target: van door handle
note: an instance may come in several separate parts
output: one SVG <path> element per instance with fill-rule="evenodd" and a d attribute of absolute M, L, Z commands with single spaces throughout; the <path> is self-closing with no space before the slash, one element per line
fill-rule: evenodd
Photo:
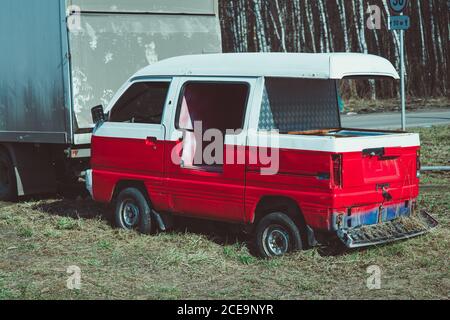
<path fill-rule="evenodd" d="M 148 138 L 147 136 L 145 143 L 146 145 L 154 148 L 155 149 L 156 149 L 156 145 L 158 141 L 157 137 L 149 136 Z"/>

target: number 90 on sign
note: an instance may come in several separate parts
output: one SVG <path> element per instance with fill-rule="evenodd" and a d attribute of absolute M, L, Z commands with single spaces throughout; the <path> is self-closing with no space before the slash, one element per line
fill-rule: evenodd
<path fill-rule="evenodd" d="M 392 10 L 399 13 L 403 11 L 406 7 L 408 3 L 408 0 L 390 0 L 389 3 Z"/>

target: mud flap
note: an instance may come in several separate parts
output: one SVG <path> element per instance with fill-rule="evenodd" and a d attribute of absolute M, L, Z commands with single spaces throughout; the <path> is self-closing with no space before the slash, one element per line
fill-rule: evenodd
<path fill-rule="evenodd" d="M 378 224 L 346 229 L 342 229 L 338 230 L 337 235 L 348 248 L 356 248 L 382 244 L 410 238 L 425 234 L 436 227 L 438 223 L 433 217 L 423 210 L 422 212 L 416 216 L 399 218 L 391 221 Z"/>

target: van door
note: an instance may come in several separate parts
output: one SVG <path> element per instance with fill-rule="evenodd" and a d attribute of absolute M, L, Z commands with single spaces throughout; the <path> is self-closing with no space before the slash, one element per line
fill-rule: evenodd
<path fill-rule="evenodd" d="M 170 94 L 171 79 L 154 79 L 152 80 L 142 80 L 134 82 L 125 90 L 111 110 L 109 120 L 103 124 L 95 131 L 92 141 L 93 148 L 92 164 L 95 183 L 96 187 L 94 193 L 96 199 L 108 201 L 116 184 L 124 180 L 142 181 L 150 191 L 151 196 L 158 195 L 162 192 L 164 181 L 165 129 L 163 122 L 166 106 L 169 102 L 167 98 Z M 153 205 L 157 205 L 162 199 L 158 198 Z"/>
<path fill-rule="evenodd" d="M 190 78 L 183 79 L 180 85 L 181 90 L 174 119 L 171 137 L 172 143 L 171 160 L 168 166 L 168 188 L 171 194 L 171 208 L 174 212 L 193 216 L 206 217 L 229 221 L 244 221 L 245 167 L 246 121 L 252 101 L 254 79 L 230 78 Z"/>

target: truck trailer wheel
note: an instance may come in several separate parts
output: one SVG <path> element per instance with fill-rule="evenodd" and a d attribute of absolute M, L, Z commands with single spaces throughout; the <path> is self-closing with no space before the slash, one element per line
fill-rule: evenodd
<path fill-rule="evenodd" d="M 155 224 L 152 216 L 150 204 L 140 190 L 135 188 L 127 188 L 120 192 L 116 200 L 115 217 L 116 226 L 126 230 L 136 230 L 143 234 L 149 234 L 153 233 Z"/>
<path fill-rule="evenodd" d="M 12 162 L 8 153 L 4 150 L 0 148 L 0 201 L 12 201 L 16 200 L 17 196 L 16 177 L 15 178 L 14 166 Z"/>
<path fill-rule="evenodd" d="M 264 258 L 270 258 L 284 255 L 284 254 L 302 249 L 302 242 L 300 233 L 298 228 L 289 216 L 280 212 L 276 212 L 268 215 L 261 219 L 256 228 L 256 233 L 255 237 L 257 253 Z"/>

